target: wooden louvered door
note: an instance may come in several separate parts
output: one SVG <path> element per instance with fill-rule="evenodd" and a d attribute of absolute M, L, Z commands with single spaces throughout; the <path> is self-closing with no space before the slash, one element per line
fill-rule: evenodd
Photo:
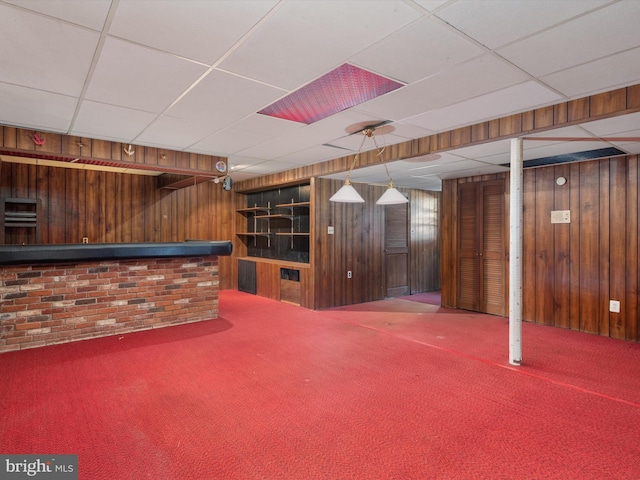
<path fill-rule="evenodd" d="M 506 316 L 506 257 L 504 181 L 490 181 L 488 182 L 467 183 L 459 185 L 458 210 L 458 265 L 457 306 L 464 309 Z"/>
<path fill-rule="evenodd" d="M 385 248 L 386 270 L 386 297 L 391 298 L 409 294 L 410 290 L 409 281 L 409 248 L 408 225 L 408 204 L 398 204 L 385 206 Z"/>

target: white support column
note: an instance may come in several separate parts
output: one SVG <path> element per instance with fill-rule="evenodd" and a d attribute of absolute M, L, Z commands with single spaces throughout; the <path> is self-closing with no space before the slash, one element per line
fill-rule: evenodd
<path fill-rule="evenodd" d="M 522 265 L 523 261 L 522 256 L 523 221 L 522 217 L 523 209 L 523 138 L 516 138 L 511 140 L 510 183 L 510 230 L 509 271 L 509 364 L 518 366 L 522 363 Z"/>

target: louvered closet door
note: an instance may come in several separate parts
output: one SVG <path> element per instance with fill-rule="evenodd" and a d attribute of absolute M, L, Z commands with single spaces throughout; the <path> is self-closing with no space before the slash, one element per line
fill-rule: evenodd
<path fill-rule="evenodd" d="M 506 315 L 506 304 L 505 275 L 506 271 L 505 230 L 505 212 L 504 183 L 500 181 L 461 184 L 459 188 L 458 207 L 458 299 L 457 306 L 460 308 L 501 315 Z"/>
<path fill-rule="evenodd" d="M 386 269 L 386 297 L 391 298 L 409 294 L 410 290 L 409 285 L 409 251 L 408 220 L 408 204 L 398 204 L 385 206 L 385 247 Z"/>
<path fill-rule="evenodd" d="M 458 207 L 458 237 L 457 307 L 470 310 L 478 311 L 480 299 L 479 290 L 479 253 L 478 246 L 480 237 L 478 228 L 479 224 L 478 215 L 478 183 L 467 183 L 459 186 Z"/>

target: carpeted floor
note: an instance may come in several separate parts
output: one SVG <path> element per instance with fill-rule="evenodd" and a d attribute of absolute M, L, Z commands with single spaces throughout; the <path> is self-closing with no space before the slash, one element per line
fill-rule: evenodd
<path fill-rule="evenodd" d="M 0 453 L 78 453 L 80 479 L 478 479 L 637 479 L 640 469 L 640 345 L 538 325 L 523 325 L 523 367 L 508 366 L 508 322 L 503 318 L 458 311 L 442 314 L 438 306 L 400 299 L 316 312 L 234 291 L 220 293 L 220 318 L 212 321 L 0 355 L 1 394 Z"/>

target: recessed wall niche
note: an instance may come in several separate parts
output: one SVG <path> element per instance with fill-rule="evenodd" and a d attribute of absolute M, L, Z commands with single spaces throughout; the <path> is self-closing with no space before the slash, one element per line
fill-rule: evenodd
<path fill-rule="evenodd" d="M 305 263 L 309 263 L 310 219 L 310 195 L 311 189 L 309 184 L 302 184 L 246 194 L 246 202 L 244 207 L 237 210 L 237 214 L 244 216 L 240 223 L 246 228 L 236 233 L 247 247 L 247 256 Z"/>

